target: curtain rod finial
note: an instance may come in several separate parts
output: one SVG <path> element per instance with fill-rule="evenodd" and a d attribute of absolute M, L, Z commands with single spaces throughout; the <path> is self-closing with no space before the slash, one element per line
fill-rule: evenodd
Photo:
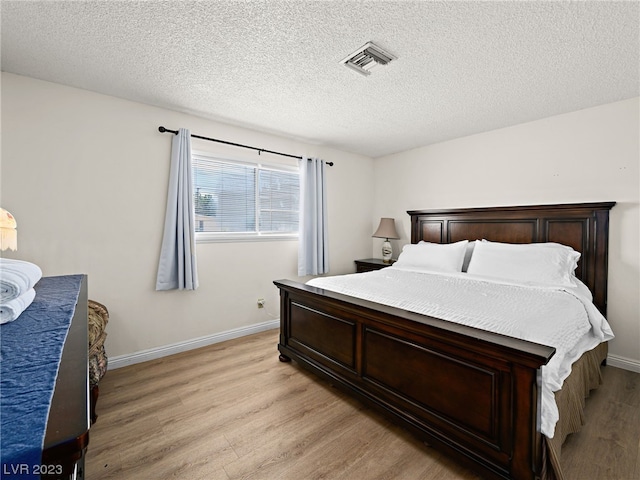
<path fill-rule="evenodd" d="M 158 127 L 158 129 L 159 133 L 163 133 L 167 132 L 172 133 L 177 135 L 180 132 L 177 130 L 171 130 L 167 129 L 163 126 Z"/>

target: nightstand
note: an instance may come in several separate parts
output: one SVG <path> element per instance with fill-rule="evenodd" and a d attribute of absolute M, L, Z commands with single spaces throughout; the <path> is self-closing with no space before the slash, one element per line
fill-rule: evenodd
<path fill-rule="evenodd" d="M 383 263 L 382 259 L 374 258 L 365 259 L 355 260 L 356 268 L 356 272 L 359 273 L 377 270 L 387 267 L 392 265 L 395 260 L 392 260 L 391 263 Z"/>

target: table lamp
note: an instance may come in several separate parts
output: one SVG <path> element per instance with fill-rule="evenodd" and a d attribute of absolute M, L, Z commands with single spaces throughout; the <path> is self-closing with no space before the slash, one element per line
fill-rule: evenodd
<path fill-rule="evenodd" d="M 11 213 L 0 207 L 0 250 L 4 251 L 8 249 L 13 250 L 17 250 L 17 222 Z"/>
<path fill-rule="evenodd" d="M 381 218 L 379 226 L 372 237 L 379 238 L 385 238 L 382 248 L 382 258 L 384 263 L 391 263 L 392 253 L 392 248 L 389 239 L 399 239 L 395 226 L 395 222 L 393 218 Z"/>

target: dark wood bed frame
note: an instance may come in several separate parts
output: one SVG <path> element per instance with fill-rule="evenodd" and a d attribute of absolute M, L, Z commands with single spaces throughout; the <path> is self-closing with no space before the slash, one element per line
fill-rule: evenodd
<path fill-rule="evenodd" d="M 465 462 L 485 477 L 507 479 L 539 479 L 543 468 L 543 447 L 540 429 L 540 367 L 546 364 L 555 352 L 553 348 L 484 331 L 286 280 L 273 282 L 280 289 L 281 303 L 280 360 L 293 360 L 380 411 L 430 444 Z M 576 274 L 591 290 L 597 307 L 606 314 L 607 286 L 608 227 L 609 211 L 616 202 L 411 211 L 411 243 L 423 241 L 442 243 L 479 239 L 515 243 L 556 242 L 571 246 L 582 254 Z"/>

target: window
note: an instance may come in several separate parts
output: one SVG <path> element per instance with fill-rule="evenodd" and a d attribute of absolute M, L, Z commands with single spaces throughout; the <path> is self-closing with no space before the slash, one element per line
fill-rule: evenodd
<path fill-rule="evenodd" d="M 298 233 L 299 183 L 299 168 L 276 165 L 267 165 L 229 160 L 194 152 L 192 156 L 196 236 L 199 241 L 216 240 L 245 239 L 249 240 L 264 238 L 285 237 L 296 238 Z"/>

